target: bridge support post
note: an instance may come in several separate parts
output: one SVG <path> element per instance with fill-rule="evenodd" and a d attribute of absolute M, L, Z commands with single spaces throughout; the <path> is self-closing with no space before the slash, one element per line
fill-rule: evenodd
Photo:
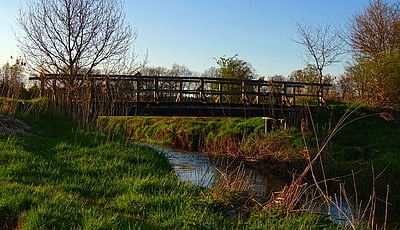
<path fill-rule="evenodd" d="M 267 133 L 268 131 L 268 127 L 269 121 L 268 123 L 269 120 L 273 121 L 274 119 L 275 118 L 267 117 L 263 117 L 264 121 L 265 121 L 264 128 L 264 132 Z"/>
<path fill-rule="evenodd" d="M 280 122 L 280 126 L 284 128 L 282 129 L 285 129 L 286 131 L 287 127 L 287 124 L 285 120 L 286 119 L 276 119 Z"/>

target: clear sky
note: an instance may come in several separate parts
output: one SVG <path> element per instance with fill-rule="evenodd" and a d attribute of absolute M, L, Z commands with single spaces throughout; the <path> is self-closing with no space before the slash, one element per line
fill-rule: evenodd
<path fill-rule="evenodd" d="M 212 66 L 217 66 L 214 59 L 223 56 L 229 57 L 238 54 L 238 58 L 249 62 L 260 76 L 277 75 L 288 76 L 292 71 L 306 67 L 302 57 L 304 48 L 292 41 L 297 38 L 296 31 L 296 22 L 317 25 L 325 22 L 337 26 L 344 27 L 355 14 L 363 11 L 370 1 L 366 0 L 125 0 L 125 10 L 127 22 L 138 31 L 138 36 L 134 46 L 140 60 L 148 50 L 149 66 L 158 66 L 169 67 L 175 64 L 184 65 L 193 71 L 202 72 Z M 14 31 L 18 30 L 16 19 L 20 7 L 24 0 L 1 0 L 0 15 L 0 65 L 10 61 L 10 56 L 18 56 L 19 53 Z M 326 69 L 325 73 L 342 74 L 345 63 L 339 63 L 334 66 Z"/>

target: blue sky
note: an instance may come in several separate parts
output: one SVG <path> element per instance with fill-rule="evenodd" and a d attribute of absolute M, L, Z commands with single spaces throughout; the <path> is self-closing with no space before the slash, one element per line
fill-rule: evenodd
<path fill-rule="evenodd" d="M 296 69 L 303 69 L 305 65 L 302 58 L 305 49 L 293 41 L 296 37 L 296 22 L 317 25 L 326 22 L 336 26 L 344 27 L 354 14 L 361 12 L 369 5 L 369 0 L 229 0 L 125 0 L 126 21 L 137 30 L 138 36 L 134 46 L 140 60 L 148 50 L 149 66 L 158 66 L 169 67 L 175 64 L 184 65 L 193 71 L 202 72 L 212 66 L 217 66 L 214 59 L 223 56 L 229 57 L 238 54 L 238 58 L 249 62 L 260 76 L 280 75 L 287 76 Z M 1 32 L 0 37 L 0 64 L 4 64 L 9 61 L 11 55 L 15 56 L 19 55 L 14 33 L 18 28 L 15 21 L 21 4 L 25 0 L 13 0 L 9 1 L 1 0 L 0 19 Z M 324 73 L 343 74 L 344 61 L 326 69 Z"/>

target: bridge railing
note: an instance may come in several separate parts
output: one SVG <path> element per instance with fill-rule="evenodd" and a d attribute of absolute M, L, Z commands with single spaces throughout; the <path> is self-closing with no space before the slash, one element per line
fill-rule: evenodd
<path fill-rule="evenodd" d="M 290 106 L 296 105 L 297 101 L 305 99 L 311 101 L 315 101 L 316 105 L 320 105 L 323 100 L 323 96 L 330 84 L 309 83 L 301 82 L 272 81 L 260 80 L 248 80 L 217 78 L 197 77 L 148 76 L 126 75 L 103 75 L 77 76 L 72 79 L 66 75 L 47 74 L 40 77 L 29 78 L 32 80 L 39 80 L 41 91 L 49 93 L 57 91 L 55 89 L 49 90 L 52 87 L 57 87 L 58 92 L 62 92 L 64 87 L 72 82 L 78 85 L 85 81 L 91 81 L 92 95 L 101 95 L 106 94 L 118 101 L 166 103 L 222 103 L 251 104 L 255 105 L 259 104 L 280 105 Z"/>

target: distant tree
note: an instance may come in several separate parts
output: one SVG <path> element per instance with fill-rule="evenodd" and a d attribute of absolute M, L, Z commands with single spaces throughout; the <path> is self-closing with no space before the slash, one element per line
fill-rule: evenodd
<path fill-rule="evenodd" d="M 218 59 L 216 61 L 219 66 L 219 76 L 217 77 L 224 78 L 228 78 L 242 80 L 250 80 L 255 77 L 254 70 L 251 65 L 251 64 L 243 60 L 237 58 L 238 55 L 234 55 L 234 56 L 226 58 L 227 57 L 221 57 Z M 229 102 L 233 102 L 237 103 L 237 102 L 246 100 L 247 99 L 242 97 L 244 96 L 240 94 L 243 87 L 242 83 L 238 83 L 238 85 L 223 85 L 221 90 L 226 92 L 235 93 L 238 95 L 237 97 L 233 96 L 229 96 L 225 97 L 225 101 Z M 252 89 L 252 86 L 245 86 L 245 89 L 248 90 Z M 211 87 L 216 88 L 221 86 L 214 85 Z"/>
<path fill-rule="evenodd" d="M 216 78 L 220 76 L 220 69 L 216 67 L 210 67 L 201 74 L 201 77 L 207 77 Z"/>
<path fill-rule="evenodd" d="M 315 66 L 310 64 L 309 64 L 302 70 L 297 70 L 292 73 L 292 80 L 298 82 L 315 83 L 319 83 L 320 81 L 320 77 L 319 72 Z M 316 94 L 319 89 L 318 87 L 312 86 L 307 86 L 303 89 L 298 89 L 301 90 L 308 92 L 306 93 Z"/>
<path fill-rule="evenodd" d="M 11 65 L 8 63 L 5 64 L 0 71 L 1 75 L 0 76 L 0 85 L 3 86 L 9 86 L 15 84 L 19 85 L 23 84 L 24 81 L 23 76 L 23 72 L 25 68 L 26 63 L 22 58 L 18 57 L 15 61 L 15 63 Z"/>
<path fill-rule="evenodd" d="M 398 4 L 389 4 L 383 0 L 373 0 L 370 4 L 362 13 L 355 15 L 351 23 L 348 37 L 352 48 L 354 60 L 354 64 L 347 69 L 347 73 L 354 80 L 362 98 L 366 102 L 372 105 L 381 107 L 400 108 L 400 72 L 400 9 Z"/>
<path fill-rule="evenodd" d="M 173 64 L 170 68 L 164 67 L 145 67 L 141 69 L 140 73 L 145 76 L 163 76 L 182 77 L 192 77 L 197 75 L 196 72 L 195 72 L 191 70 L 187 67 L 185 65 Z"/>
<path fill-rule="evenodd" d="M 359 86 L 358 88 L 353 78 L 353 76 L 348 74 L 345 74 L 339 77 L 338 85 L 339 91 L 340 91 L 342 100 L 352 100 L 355 98 L 360 96 Z"/>
<path fill-rule="evenodd" d="M 312 83 L 319 83 L 320 79 L 319 71 L 317 69 L 314 65 L 309 64 L 302 70 L 296 70 L 293 74 L 294 81 Z"/>
<path fill-rule="evenodd" d="M 171 68 L 168 70 L 168 74 L 169 76 L 180 77 L 190 77 L 197 76 L 197 74 L 193 71 L 192 71 L 187 67 L 183 65 L 173 64 Z"/>
<path fill-rule="evenodd" d="M 272 76 L 268 76 L 267 79 L 274 81 L 285 81 L 285 77 L 281 75 L 274 75 Z"/>
<path fill-rule="evenodd" d="M 216 61 L 219 66 L 219 77 L 224 78 L 231 78 L 245 80 L 249 80 L 254 78 L 254 71 L 250 63 L 247 62 L 243 60 L 237 58 L 238 55 L 234 55 L 234 56 L 226 58 L 227 57 L 221 57 L 218 59 Z"/>
<path fill-rule="evenodd" d="M 0 113 L 6 113 L 10 115 L 14 114 L 17 105 L 17 101 L 21 96 L 26 91 L 24 87 L 24 76 L 25 63 L 22 58 L 16 58 L 15 63 L 11 65 L 8 63 L 2 66 L 0 70 L 0 96 L 8 99 L 2 101 L 0 104 Z"/>
<path fill-rule="evenodd" d="M 140 70 L 141 75 L 146 76 L 167 76 L 168 69 L 164 67 L 152 67 L 146 66 Z"/>

